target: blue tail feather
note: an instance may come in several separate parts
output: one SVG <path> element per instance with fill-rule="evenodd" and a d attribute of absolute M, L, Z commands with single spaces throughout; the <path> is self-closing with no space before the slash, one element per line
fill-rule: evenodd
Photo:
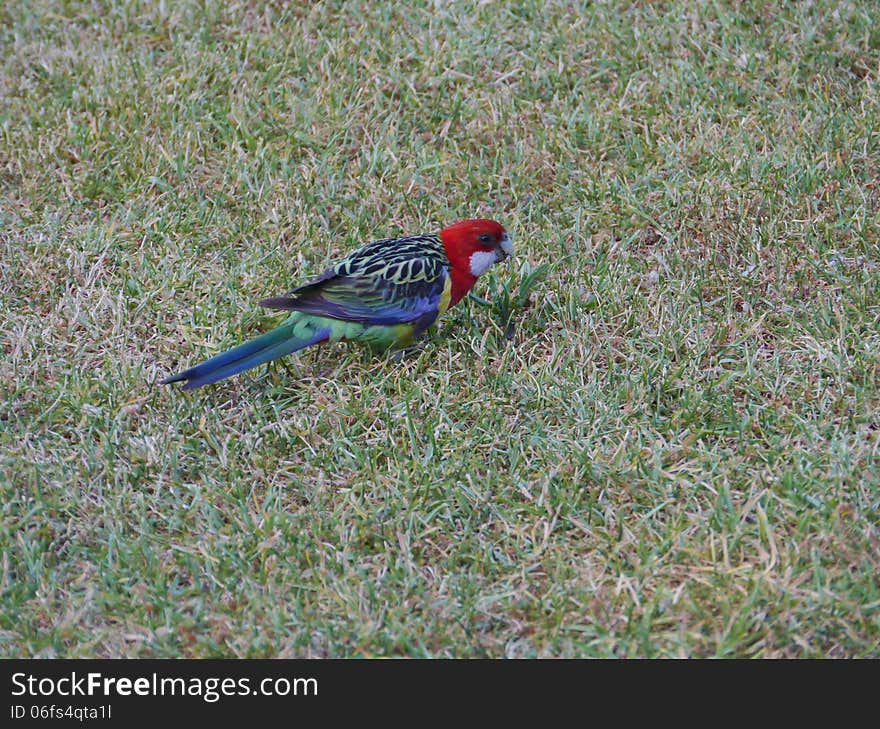
<path fill-rule="evenodd" d="M 181 381 L 186 381 L 182 389 L 188 390 L 212 383 L 325 340 L 329 335 L 329 329 L 310 330 L 307 337 L 296 331 L 294 323 L 288 323 L 253 340 L 244 343 L 217 355 L 200 364 L 160 381 L 160 385 Z"/>

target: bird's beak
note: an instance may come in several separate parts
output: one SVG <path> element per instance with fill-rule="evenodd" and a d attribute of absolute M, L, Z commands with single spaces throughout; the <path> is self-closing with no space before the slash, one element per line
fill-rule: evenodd
<path fill-rule="evenodd" d="M 498 253 L 496 257 L 498 262 L 505 260 L 505 259 L 514 255 L 514 249 L 512 240 L 506 232 L 501 239 Z"/>

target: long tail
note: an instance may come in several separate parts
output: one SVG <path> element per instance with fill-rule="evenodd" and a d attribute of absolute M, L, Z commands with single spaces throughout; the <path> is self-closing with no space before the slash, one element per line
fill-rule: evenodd
<path fill-rule="evenodd" d="M 160 381 L 160 385 L 181 381 L 186 381 L 182 389 L 187 390 L 210 384 L 317 343 L 328 339 L 331 329 L 317 326 L 306 317 L 294 315 L 279 327 L 265 334 L 217 355 L 198 365 Z"/>

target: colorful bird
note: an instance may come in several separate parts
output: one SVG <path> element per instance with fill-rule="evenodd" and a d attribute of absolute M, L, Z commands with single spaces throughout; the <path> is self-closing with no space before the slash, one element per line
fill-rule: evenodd
<path fill-rule="evenodd" d="M 408 345 L 450 307 L 455 305 L 490 267 L 513 254 L 512 240 L 501 224 L 485 218 L 461 221 L 440 231 L 439 235 L 422 235 L 378 240 L 368 243 L 332 266 L 311 282 L 279 297 L 264 299 L 259 305 L 275 309 L 292 310 L 292 314 L 276 329 L 161 381 L 161 385 L 185 380 L 184 390 L 209 384 L 321 342 L 361 341 L 377 350 Z"/>

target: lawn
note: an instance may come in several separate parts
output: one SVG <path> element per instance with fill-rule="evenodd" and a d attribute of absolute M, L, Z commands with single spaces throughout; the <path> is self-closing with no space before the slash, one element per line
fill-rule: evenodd
<path fill-rule="evenodd" d="M 10 0 L 0 10 L 0 655 L 53 657 L 563 656 L 880 657 L 880 5 L 855 0 L 799 2 L 392 2 L 315 4 Z M 192 393 L 156 381 L 273 326 L 280 318 L 255 303 L 294 287 L 367 239 L 426 232 L 474 215 L 499 219 L 515 239 L 517 258 L 496 268 L 415 350 L 398 359 L 343 345 L 317 347 Z"/>

